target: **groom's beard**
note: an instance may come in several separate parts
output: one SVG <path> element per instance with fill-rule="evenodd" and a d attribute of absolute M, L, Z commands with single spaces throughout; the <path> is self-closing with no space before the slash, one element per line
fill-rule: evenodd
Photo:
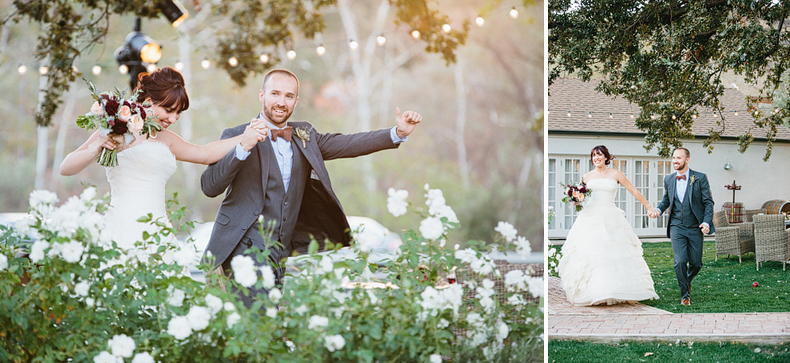
<path fill-rule="evenodd" d="M 284 115 L 280 117 L 275 117 L 272 112 L 271 108 L 267 105 L 264 100 L 263 106 L 264 106 L 263 110 L 264 114 L 268 120 L 277 126 L 279 124 L 284 124 L 289 118 L 293 112 L 293 110 L 288 110 L 288 107 L 282 107 L 288 111 Z"/>
<path fill-rule="evenodd" d="M 678 164 L 675 164 L 674 167 L 676 171 L 679 170 L 683 170 L 686 166 L 687 165 L 685 161 L 682 162 Z"/>

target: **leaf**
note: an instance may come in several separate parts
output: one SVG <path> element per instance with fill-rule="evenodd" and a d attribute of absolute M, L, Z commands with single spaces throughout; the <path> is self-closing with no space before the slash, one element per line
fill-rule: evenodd
<path fill-rule="evenodd" d="M 644 354 L 644 357 L 646 357 L 654 355 L 654 353 L 650 352 L 648 352 Z"/>

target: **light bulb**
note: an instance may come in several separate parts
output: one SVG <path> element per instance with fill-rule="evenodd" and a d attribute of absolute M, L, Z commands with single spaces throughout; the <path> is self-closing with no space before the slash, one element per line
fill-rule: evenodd
<path fill-rule="evenodd" d="M 200 64 L 203 69 L 208 69 L 210 65 L 210 61 L 207 59 L 203 59 Z"/>
<path fill-rule="evenodd" d="M 42 75 L 46 74 L 48 71 L 48 67 L 46 66 L 41 66 L 39 69 L 39 73 Z"/>
<path fill-rule="evenodd" d="M 478 26 L 482 27 L 483 25 L 484 27 L 485 21 L 482 16 L 478 16 L 475 20 L 475 22 Z"/>
<path fill-rule="evenodd" d="M 383 46 L 386 42 L 387 40 L 383 34 L 378 36 L 376 41 L 379 46 Z"/>
<path fill-rule="evenodd" d="M 296 52 L 293 50 L 289 50 L 287 53 L 287 57 L 289 60 L 293 60 L 296 56 Z"/>
<path fill-rule="evenodd" d="M 146 68 L 148 73 L 153 73 L 157 68 L 156 64 L 148 64 L 148 66 Z"/>
<path fill-rule="evenodd" d="M 102 67 L 101 66 L 97 64 L 92 67 L 92 74 L 96 75 L 100 75 L 102 71 Z"/>
<path fill-rule="evenodd" d="M 609 118 L 612 119 L 613 117 L 613 115 L 610 111 L 609 116 Z"/>
<path fill-rule="evenodd" d="M 734 116 L 738 116 L 738 111 L 735 111 L 734 114 Z"/>
<path fill-rule="evenodd" d="M 518 16 L 518 11 L 514 6 L 509 12 L 511 18 L 516 19 Z"/>
<path fill-rule="evenodd" d="M 183 69 L 184 65 L 184 63 L 180 61 L 177 61 L 174 65 L 175 68 L 180 71 L 181 70 Z"/>
<path fill-rule="evenodd" d="M 259 56 L 260 61 L 263 63 L 268 63 L 270 58 L 269 55 L 264 53 Z"/>
<path fill-rule="evenodd" d="M 414 30 L 409 34 L 415 39 L 419 39 L 420 37 L 420 32 L 418 30 Z"/>
<path fill-rule="evenodd" d="M 588 118 L 592 118 L 591 112 L 588 112 Z"/>
<path fill-rule="evenodd" d="M 319 45 L 316 49 L 316 52 L 319 56 L 323 56 L 325 54 L 326 50 L 326 49 L 323 45 Z"/>
<path fill-rule="evenodd" d="M 230 57 L 228 60 L 228 64 L 232 67 L 236 67 L 238 64 L 238 59 L 235 57 Z"/>
<path fill-rule="evenodd" d="M 656 118 L 656 116 L 654 115 L 649 116 L 651 117 L 651 120 L 655 120 Z"/>
<path fill-rule="evenodd" d="M 72 66 L 72 71 L 75 73 L 79 73 L 79 69 L 75 66 Z"/>
<path fill-rule="evenodd" d="M 774 111 L 775 114 L 779 112 L 779 109 L 777 108 L 775 108 Z"/>
<path fill-rule="evenodd" d="M 352 50 L 356 50 L 358 47 L 358 43 L 354 40 L 350 40 L 349 43 L 349 48 Z"/>
<path fill-rule="evenodd" d="M 450 25 L 448 24 L 444 24 L 443 26 L 442 24 L 442 29 L 445 33 L 449 33 L 452 29 Z"/>
<path fill-rule="evenodd" d="M 676 115 L 673 114 L 672 117 L 673 120 L 676 120 Z"/>
<path fill-rule="evenodd" d="M 129 69 L 127 65 L 125 64 L 121 64 L 123 65 L 119 66 L 118 71 L 122 74 L 127 74 Z"/>
<path fill-rule="evenodd" d="M 18 70 L 19 74 L 25 74 L 27 72 L 27 68 L 24 64 L 20 64 L 18 67 Z"/>
<path fill-rule="evenodd" d="M 695 113 L 694 115 L 693 113 L 692 118 L 696 120 L 697 119 L 697 115 Z"/>
<path fill-rule="evenodd" d="M 571 111 L 568 111 L 566 116 L 569 117 L 571 116 Z"/>
<path fill-rule="evenodd" d="M 632 118 L 634 118 L 634 114 L 632 113 L 630 113 L 630 118 L 634 119 Z"/>

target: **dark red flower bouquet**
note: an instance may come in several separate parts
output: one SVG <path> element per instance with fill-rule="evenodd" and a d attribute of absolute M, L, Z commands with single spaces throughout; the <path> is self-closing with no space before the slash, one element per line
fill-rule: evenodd
<path fill-rule="evenodd" d="M 563 203 L 573 203 L 575 206 L 575 211 L 578 212 L 584 209 L 580 202 L 583 202 L 585 198 L 591 196 L 592 190 L 588 189 L 586 183 L 582 181 L 577 184 L 568 184 L 560 183 L 564 189 L 564 197 L 561 199 Z"/>

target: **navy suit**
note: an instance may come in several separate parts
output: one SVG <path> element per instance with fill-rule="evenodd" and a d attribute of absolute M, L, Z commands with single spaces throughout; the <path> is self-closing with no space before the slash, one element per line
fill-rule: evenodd
<path fill-rule="evenodd" d="M 669 210 L 669 219 L 667 225 L 667 235 L 671 240 L 674 257 L 674 268 L 683 300 L 690 297 L 689 286 L 692 280 L 700 271 L 702 263 L 703 233 L 698 226 L 704 222 L 709 224 L 711 234 L 714 230 L 712 221 L 714 201 L 711 196 L 709 185 L 706 174 L 688 169 L 688 183 L 682 203 L 677 194 L 676 179 L 677 173 L 666 176 L 664 180 L 664 187 L 665 193 L 661 202 L 657 208 L 662 212 Z"/>

